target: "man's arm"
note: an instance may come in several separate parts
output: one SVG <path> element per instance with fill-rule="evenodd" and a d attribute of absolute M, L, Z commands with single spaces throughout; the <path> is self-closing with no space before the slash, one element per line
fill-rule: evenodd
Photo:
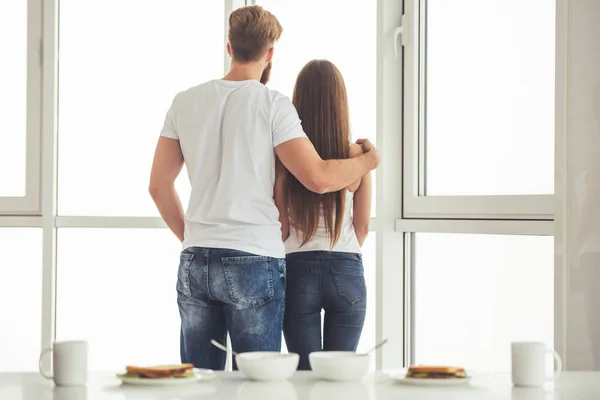
<path fill-rule="evenodd" d="M 182 168 L 184 162 L 179 140 L 165 137 L 160 137 L 157 144 L 153 161 L 150 180 L 149 191 L 164 221 L 182 243 L 184 239 L 184 214 L 180 199 L 174 187 L 174 183 Z"/>
<path fill-rule="evenodd" d="M 279 220 L 281 225 L 282 239 L 284 241 L 289 237 L 289 220 L 287 204 L 287 195 L 286 191 L 287 171 L 279 159 L 277 157 L 276 162 L 276 175 L 274 189 L 274 198 L 275 204 L 279 212 Z"/>
<path fill-rule="evenodd" d="M 364 154 L 354 158 L 339 160 L 322 160 L 308 138 L 297 138 L 281 143 L 275 148 L 277 155 L 285 167 L 308 189 L 319 194 L 338 191 L 352 184 L 377 167 L 379 163 L 379 157 L 376 150 L 367 139 L 356 141 L 362 146 Z"/>

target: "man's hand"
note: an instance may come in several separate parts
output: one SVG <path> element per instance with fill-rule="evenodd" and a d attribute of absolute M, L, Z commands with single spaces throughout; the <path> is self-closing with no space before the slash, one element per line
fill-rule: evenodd
<path fill-rule="evenodd" d="M 376 169 L 380 162 L 380 157 L 378 152 L 374 145 L 367 139 L 358 139 L 355 144 L 361 145 L 364 153 L 368 160 L 369 164 L 371 170 Z"/>

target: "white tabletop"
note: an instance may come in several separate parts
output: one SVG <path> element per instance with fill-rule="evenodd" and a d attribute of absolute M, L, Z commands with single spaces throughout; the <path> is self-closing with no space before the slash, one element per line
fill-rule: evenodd
<path fill-rule="evenodd" d="M 0 400 L 94 400 L 98 399 L 117 400 L 146 399 L 174 400 L 195 399 L 218 399 L 273 400 L 318 399 L 335 400 L 394 399 L 431 400 L 476 399 L 547 400 L 556 399 L 565 400 L 600 399 L 600 372 L 564 372 L 556 382 L 539 389 L 513 388 L 508 375 L 495 374 L 475 376 L 468 386 L 460 387 L 410 387 L 395 383 L 386 373 L 379 373 L 368 376 L 360 382 L 348 383 L 338 383 L 318 381 L 308 372 L 298 372 L 288 381 L 273 383 L 265 383 L 245 381 L 237 372 L 221 372 L 211 381 L 199 382 L 189 386 L 169 387 L 142 387 L 124 386 L 111 374 L 91 373 L 86 388 L 68 388 L 56 387 L 36 373 L 8 373 L 0 374 Z"/>

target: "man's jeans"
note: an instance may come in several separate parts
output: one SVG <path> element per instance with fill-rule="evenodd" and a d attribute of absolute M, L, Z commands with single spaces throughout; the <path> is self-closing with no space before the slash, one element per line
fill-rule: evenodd
<path fill-rule="evenodd" d="M 310 370 L 308 355 L 312 352 L 323 350 L 331 351 L 336 350 L 355 351 L 361 335 L 366 312 L 366 291 L 362 258 L 359 254 L 336 252 L 313 251 L 288 254 L 286 258 L 287 268 L 287 294 L 284 327 L 285 340 L 289 351 L 300 354 L 299 370 Z M 321 337 L 321 309 L 325 309 L 323 333 L 323 341 Z"/>
<path fill-rule="evenodd" d="M 181 319 L 181 337 L 180 344 L 181 362 L 192 363 L 196 368 L 224 369 L 227 354 L 213 346 L 209 340 L 214 339 L 225 344 L 227 331 L 230 336 L 233 350 L 237 352 L 260 351 L 280 351 L 281 346 L 283 317 L 285 304 L 285 260 L 255 255 L 236 250 L 192 247 L 186 249 L 181 253 L 177 284 L 178 302 Z"/>

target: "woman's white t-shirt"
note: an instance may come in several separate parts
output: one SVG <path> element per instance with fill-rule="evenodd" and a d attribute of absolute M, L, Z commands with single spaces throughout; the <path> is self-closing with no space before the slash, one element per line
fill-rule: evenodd
<path fill-rule="evenodd" d="M 290 223 L 290 235 L 285 242 L 286 252 L 288 254 L 297 252 L 314 251 L 327 251 L 353 253 L 361 254 L 361 249 L 353 226 L 352 209 L 354 196 L 352 192 L 346 190 L 346 197 L 344 213 L 340 237 L 333 247 L 331 247 L 330 239 L 326 229 L 324 219 L 322 215 L 315 235 L 302 247 L 302 232 L 297 231 Z"/>

